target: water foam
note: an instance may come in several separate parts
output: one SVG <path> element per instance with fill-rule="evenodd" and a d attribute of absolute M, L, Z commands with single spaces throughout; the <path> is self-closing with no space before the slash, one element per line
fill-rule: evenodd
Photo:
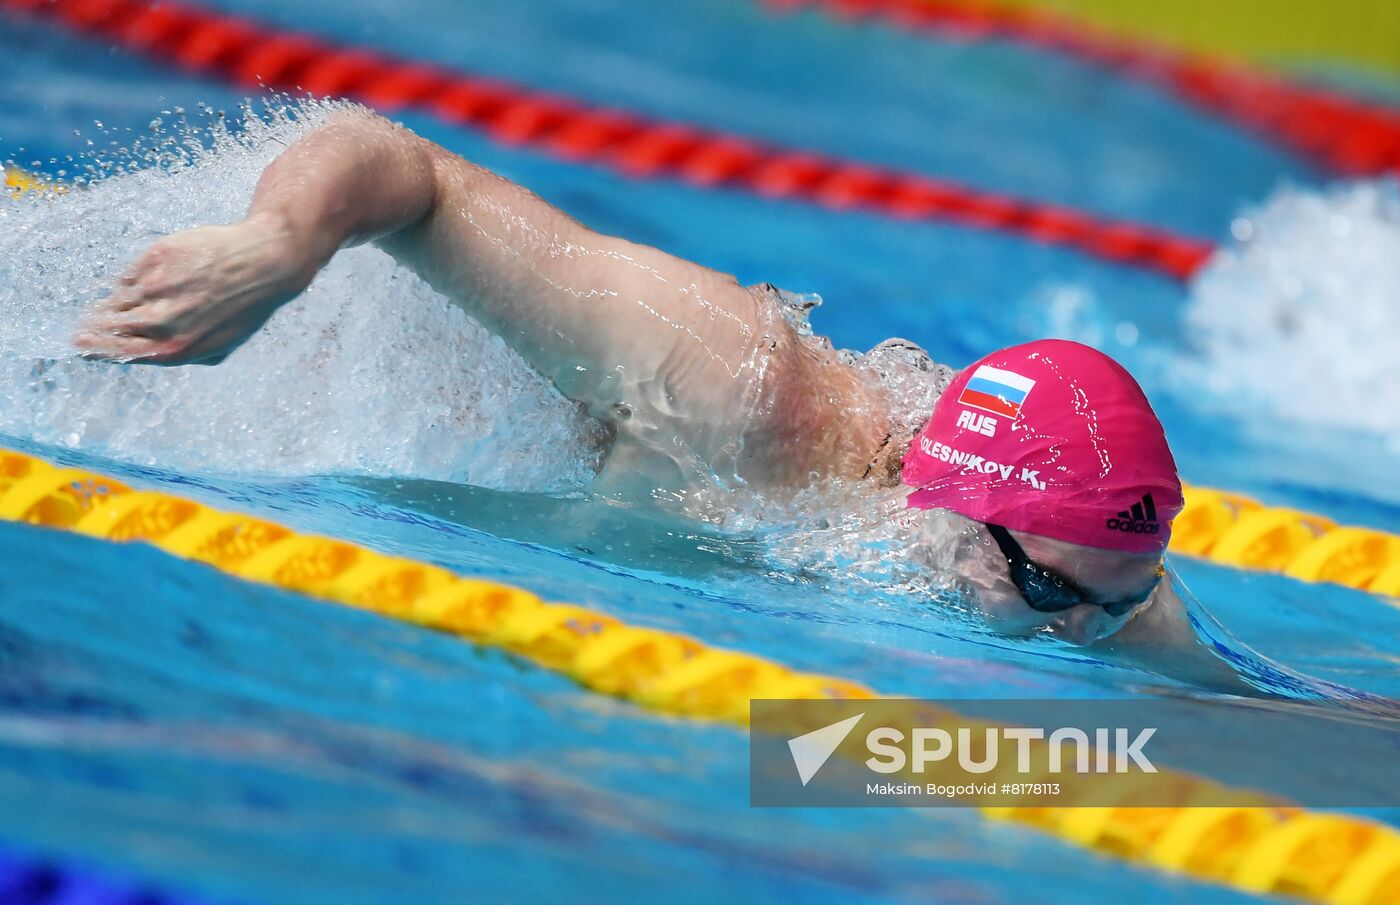
<path fill-rule="evenodd" d="M 1400 325 L 1400 184 L 1388 180 L 1341 185 L 1320 191 L 1285 188 L 1232 223 L 1233 243 L 1216 255 L 1194 282 L 1185 320 L 1191 329 L 1190 380 L 1204 380 L 1214 404 L 1261 410 L 1283 420 L 1354 429 L 1382 435 L 1392 448 L 1400 448 L 1400 373 L 1396 351 Z"/>
<path fill-rule="evenodd" d="M 521 490 L 559 489 L 583 483 L 596 471 L 601 446 L 598 426 L 498 339 L 375 247 L 342 251 L 299 299 L 283 308 L 260 333 L 218 367 L 161 368 L 90 363 L 77 358 L 68 341 L 81 310 L 107 292 L 126 264 L 158 237 L 185 228 L 240 219 L 262 168 L 325 115 L 332 105 L 303 103 L 245 112 L 240 128 L 178 126 L 159 130 L 157 141 L 117 159 L 93 159 L 85 163 L 98 178 L 79 191 L 0 204 L 0 432 L 182 471 L 269 474 L 356 474 L 410 476 Z"/>

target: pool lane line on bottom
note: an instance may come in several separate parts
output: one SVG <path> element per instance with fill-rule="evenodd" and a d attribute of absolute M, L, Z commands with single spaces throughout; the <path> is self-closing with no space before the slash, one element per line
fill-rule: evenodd
<path fill-rule="evenodd" d="M 0 0 L 0 10 L 40 18 L 189 72 L 255 90 L 267 89 L 353 99 L 387 112 L 413 108 L 451 124 L 480 129 L 501 143 L 528 147 L 556 159 L 599 166 L 631 179 L 673 179 L 703 189 L 730 189 L 764 197 L 805 202 L 833 210 L 851 210 L 909 220 L 928 220 L 1005 233 L 1042 243 L 1068 247 L 1093 257 L 1186 280 L 1213 254 L 1213 243 L 1149 225 L 1117 220 L 1063 206 L 1024 199 L 906 172 L 754 141 L 740 135 L 656 119 L 449 68 L 390 56 L 372 47 L 330 43 L 315 36 L 173 0 Z"/>
<path fill-rule="evenodd" d="M 869 687 L 849 680 L 793 670 L 762 657 L 714 648 L 679 633 L 627 625 L 614 617 L 573 604 L 545 602 L 530 592 L 506 584 L 461 577 L 441 567 L 381 554 L 350 542 L 298 533 L 270 521 L 219 510 L 167 493 L 135 490 L 110 477 L 51 464 L 25 454 L 0 450 L 0 519 L 55 528 L 118 542 L 146 542 L 176 556 L 205 563 L 233 576 L 340 603 L 456 635 L 476 644 L 509 652 L 571 678 L 584 687 L 665 714 L 746 726 L 751 699 L 866 699 L 878 696 Z M 1282 893 L 1336 905 L 1388 905 L 1400 895 L 1400 831 L 1380 823 L 1343 815 L 1276 807 L 1135 807 L 1127 800 L 1115 807 L 981 807 L 987 817 L 1024 824 L 1085 848 L 1165 871 L 1261 894 Z M 1176 774 L 1185 801 L 1210 781 Z"/>

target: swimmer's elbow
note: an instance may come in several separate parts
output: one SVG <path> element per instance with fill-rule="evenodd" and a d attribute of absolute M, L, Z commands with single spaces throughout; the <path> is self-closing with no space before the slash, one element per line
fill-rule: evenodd
<path fill-rule="evenodd" d="M 362 106 L 346 103 L 337 105 L 287 156 L 299 161 L 292 174 L 298 177 L 288 183 L 297 204 L 307 204 L 322 211 L 326 234 L 339 237 L 338 248 L 385 237 L 424 221 L 436 208 L 439 190 L 434 157 L 439 148 L 406 128 Z"/>
<path fill-rule="evenodd" d="M 402 141 L 413 134 L 407 128 L 395 123 L 377 112 L 367 107 L 347 101 L 336 103 L 310 135 L 329 133 L 345 134 L 349 133 L 380 138 L 389 138 L 395 141 Z"/>

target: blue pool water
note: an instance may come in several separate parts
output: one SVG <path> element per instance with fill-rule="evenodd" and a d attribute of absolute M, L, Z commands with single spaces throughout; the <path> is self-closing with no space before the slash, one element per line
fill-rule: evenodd
<path fill-rule="evenodd" d="M 532 188 L 584 221 L 756 281 L 824 295 L 813 324 L 841 346 L 861 349 L 902 334 L 956 366 L 995 346 L 1047 334 L 1086 339 L 1122 358 L 1154 398 L 1186 478 L 1388 530 L 1400 528 L 1400 389 L 1394 374 L 1396 269 L 1387 245 L 1400 231 L 1393 188 L 1344 187 L 1234 128 L 1074 62 L 999 44 L 965 44 L 833 24 L 815 15 L 776 19 L 744 0 L 500 4 L 419 0 L 387 10 L 366 3 L 214 3 L 266 21 L 652 114 L 1161 225 L 1228 244 L 1227 256 L 1191 287 L 1013 238 L 626 179 L 500 145 L 418 115 L 403 118 L 415 130 Z M 651 895 L 677 901 L 884 900 L 1077 902 L 1131 892 L 1142 903 L 1244 901 L 1242 894 L 1138 870 L 963 811 L 752 811 L 747 805 L 747 739 L 738 731 L 647 714 L 502 655 L 383 620 L 239 582 L 157 553 L 0 523 L 0 844 L 79 860 L 181 889 L 246 902 L 452 901 L 487 896 L 526 901 Z M 458 443 L 438 425 L 405 431 L 392 418 L 434 392 L 430 328 L 462 329 L 368 251 L 349 256 L 308 295 L 303 324 L 338 303 L 389 326 L 349 329 L 328 359 L 292 327 L 208 373 L 153 376 L 76 363 L 58 341 L 75 306 L 95 297 L 127 256 L 160 232 L 239 212 L 252 171 L 226 150 L 202 169 L 52 204 L 0 208 L 0 443 L 442 565 L 808 669 L 855 678 L 887 693 L 935 697 L 1129 697 L 1190 692 L 1169 679 L 1106 664 L 1072 648 L 998 638 L 917 601 L 875 593 L 858 581 L 775 566 L 760 540 L 611 513 L 566 492 L 584 454 L 536 455 L 521 420 L 567 444 L 575 427 L 498 351 L 482 350 L 495 369 L 463 367 L 467 387 L 517 407 L 513 418 L 476 413 L 496 441 Z M 229 89 L 0 14 L 0 156 L 56 175 L 80 169 L 67 156 L 131 146 L 162 110 L 238 107 Z M 1254 650 L 1291 670 L 1372 694 L 1400 698 L 1400 611 L 1360 592 L 1177 560 L 1176 570 L 1241 651 Z"/>

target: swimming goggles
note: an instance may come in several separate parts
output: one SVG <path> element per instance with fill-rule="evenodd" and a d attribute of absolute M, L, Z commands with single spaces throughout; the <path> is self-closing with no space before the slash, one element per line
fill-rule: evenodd
<path fill-rule="evenodd" d="M 1086 595 L 1074 582 L 1031 560 L 1019 544 L 1004 527 L 987 523 L 987 528 L 1008 560 L 1011 579 L 1030 607 L 1040 612 L 1060 612 L 1085 603 L 1101 607 L 1111 616 L 1121 616 L 1148 600 L 1157 586 L 1157 581 L 1138 597 L 1103 603 L 1086 599 Z M 1164 572 L 1160 566 L 1158 573 L 1159 580 Z"/>

